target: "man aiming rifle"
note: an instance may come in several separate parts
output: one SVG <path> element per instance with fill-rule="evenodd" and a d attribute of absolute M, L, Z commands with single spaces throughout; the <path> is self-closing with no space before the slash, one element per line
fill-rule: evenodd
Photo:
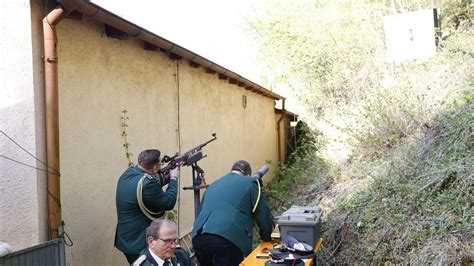
<path fill-rule="evenodd" d="M 165 177 L 169 182 L 165 193 L 162 189 L 162 182 L 154 177 L 161 169 L 160 151 L 156 149 L 149 149 L 141 152 L 138 157 L 138 165 L 128 168 L 120 177 L 117 184 L 116 197 L 117 219 L 117 224 L 115 238 L 115 244 L 116 248 L 123 252 L 126 257 L 128 262 L 131 263 L 137 259 L 140 253 L 146 246 L 146 229 L 152 220 L 161 216 L 165 210 L 170 210 L 174 208 L 177 196 L 177 182 L 180 172 L 180 165 L 176 164 Z"/>
<path fill-rule="evenodd" d="M 130 167 L 118 179 L 116 194 L 117 224 L 115 238 L 115 245 L 126 257 L 128 262 L 131 263 L 137 259 L 140 253 L 146 246 L 146 229 L 150 224 L 151 221 L 162 216 L 164 211 L 173 209 L 176 203 L 177 197 L 178 177 L 179 179 L 181 165 L 192 165 L 203 157 L 201 149 L 210 142 L 216 139 L 215 134 L 213 134 L 213 138 L 205 143 L 199 145 L 187 152 L 181 155 L 176 155 L 171 158 L 166 155 L 163 161 L 160 157 L 161 154 L 159 150 L 155 149 L 146 150 L 141 152 L 138 157 L 138 165 Z M 165 192 L 162 187 L 166 184 L 169 184 Z M 163 162 L 169 162 L 166 166 L 162 168 Z"/>

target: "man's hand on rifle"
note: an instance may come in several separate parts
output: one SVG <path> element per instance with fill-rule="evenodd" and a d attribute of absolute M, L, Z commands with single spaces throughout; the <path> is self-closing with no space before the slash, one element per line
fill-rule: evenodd
<path fill-rule="evenodd" d="M 180 175 L 180 170 L 181 162 L 177 162 L 175 167 L 174 168 L 170 170 L 170 179 L 173 179 L 178 180 Z"/>

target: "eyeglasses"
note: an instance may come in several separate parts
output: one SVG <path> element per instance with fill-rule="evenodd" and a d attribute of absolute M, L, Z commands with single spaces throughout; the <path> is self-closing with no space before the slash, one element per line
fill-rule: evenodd
<path fill-rule="evenodd" d="M 157 238 L 160 240 L 164 242 L 164 243 L 169 245 L 173 243 L 176 244 L 178 244 L 179 239 L 177 238 L 165 239 Z"/>

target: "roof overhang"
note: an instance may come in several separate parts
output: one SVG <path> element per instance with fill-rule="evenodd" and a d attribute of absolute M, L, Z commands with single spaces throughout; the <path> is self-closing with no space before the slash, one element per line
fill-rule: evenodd
<path fill-rule="evenodd" d="M 176 44 L 157 35 L 119 16 L 114 14 L 107 10 L 87 0 L 57 0 L 69 14 L 79 12 L 88 17 L 112 27 L 132 36 L 142 40 L 147 44 L 151 44 L 159 48 L 166 53 L 176 55 L 180 58 L 184 58 L 188 60 L 195 66 L 202 66 L 207 73 L 219 73 L 219 78 L 228 79 L 230 83 L 246 89 L 253 92 L 275 100 L 285 100 L 285 97 L 275 93 L 243 77 L 236 73 L 213 62 Z"/>
<path fill-rule="evenodd" d="M 292 112 L 285 110 L 275 108 L 275 113 L 281 115 L 288 117 L 290 117 L 289 118 L 291 122 L 295 122 L 298 121 L 298 114 L 296 114 Z"/>

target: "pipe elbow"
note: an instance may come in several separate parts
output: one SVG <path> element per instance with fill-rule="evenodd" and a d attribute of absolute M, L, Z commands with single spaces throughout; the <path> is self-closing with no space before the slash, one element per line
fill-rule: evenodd
<path fill-rule="evenodd" d="M 61 19 L 64 13 L 64 11 L 62 7 L 60 6 L 58 6 L 54 9 L 43 18 L 43 24 L 48 24 L 46 25 L 52 26 L 56 25 Z"/>

